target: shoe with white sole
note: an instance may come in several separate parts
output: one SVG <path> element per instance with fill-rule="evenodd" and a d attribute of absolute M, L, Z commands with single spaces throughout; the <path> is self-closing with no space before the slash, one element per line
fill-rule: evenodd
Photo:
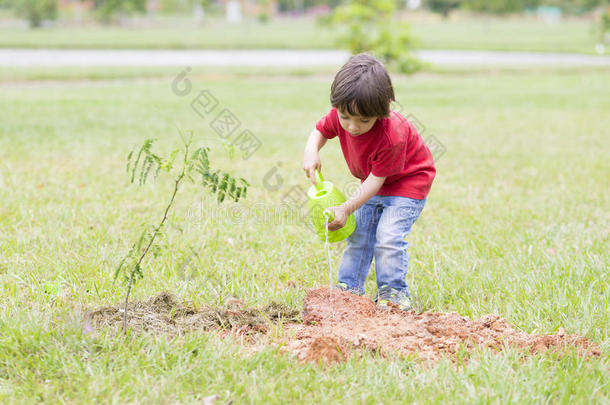
<path fill-rule="evenodd" d="M 398 306 L 402 311 L 408 311 L 412 309 L 412 305 L 411 300 L 408 294 L 402 291 L 400 291 L 386 285 L 384 285 L 379 288 L 378 294 L 376 300 L 377 305 L 379 309 L 385 310 L 389 309 L 389 303 L 392 303 Z"/>

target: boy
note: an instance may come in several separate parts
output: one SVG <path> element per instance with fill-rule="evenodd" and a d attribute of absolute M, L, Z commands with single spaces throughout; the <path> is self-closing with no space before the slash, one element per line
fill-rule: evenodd
<path fill-rule="evenodd" d="M 387 309 L 390 301 L 404 311 L 412 308 L 407 284 L 405 280 L 409 258 L 407 251 L 408 243 L 404 240 L 423 208 L 436 172 L 431 153 L 414 126 L 398 113 L 390 110 L 390 103 L 395 100 L 391 79 L 381 62 L 367 54 L 353 55 L 337 73 L 331 86 L 330 102 L 333 107 L 328 114 L 319 120 L 308 138 L 304 153 L 303 170 L 315 185 L 315 170 L 322 169 L 318 152 L 330 138 L 338 137 L 346 161 L 351 173 L 362 181 L 358 189 L 344 204 L 331 208 L 335 218 L 329 225 L 329 230 L 335 230 L 344 226 L 349 215 L 355 213 L 356 229 L 347 240 L 346 248 L 339 268 L 337 288 L 360 295 L 364 294 L 364 284 L 373 256 L 375 260 L 378 291 L 376 302 L 381 309 Z"/>

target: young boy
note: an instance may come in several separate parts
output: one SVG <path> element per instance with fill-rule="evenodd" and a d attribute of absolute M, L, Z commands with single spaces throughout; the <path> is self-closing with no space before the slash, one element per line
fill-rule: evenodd
<path fill-rule="evenodd" d="M 344 226 L 349 215 L 354 212 L 357 227 L 348 239 L 338 273 L 338 288 L 360 295 L 364 294 L 364 284 L 373 256 L 375 261 L 378 292 L 376 302 L 381 309 L 387 309 L 390 301 L 405 311 L 412 308 L 407 284 L 405 280 L 409 258 L 405 239 L 422 210 L 436 172 L 431 153 L 414 126 L 398 113 L 390 110 L 390 103 L 395 100 L 391 79 L 381 62 L 368 54 L 359 54 L 351 57 L 336 75 L 332 84 L 330 98 L 332 108 L 328 114 L 319 120 L 308 138 L 304 153 L 303 170 L 315 185 L 315 170 L 321 170 L 319 151 L 330 138 L 338 137 L 346 161 L 351 173 L 362 181 L 358 189 L 344 204 L 331 208 L 335 218 L 329 225 L 329 230 L 335 230 Z"/>

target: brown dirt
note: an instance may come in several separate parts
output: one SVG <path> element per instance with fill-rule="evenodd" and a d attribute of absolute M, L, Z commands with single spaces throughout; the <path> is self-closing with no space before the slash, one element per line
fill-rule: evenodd
<path fill-rule="evenodd" d="M 434 361 L 445 355 L 454 360 L 459 350 L 470 352 L 477 348 L 488 347 L 497 352 L 506 347 L 522 348 L 527 353 L 561 352 L 566 349 L 574 349 L 579 355 L 601 355 L 600 346 L 580 336 L 567 334 L 561 329 L 556 335 L 532 335 L 518 330 L 498 315 L 486 315 L 479 319 L 471 320 L 456 313 L 417 313 L 413 311 L 403 312 L 395 306 L 386 311 L 379 310 L 369 298 L 361 297 L 345 292 L 333 290 L 331 306 L 328 287 L 308 291 L 303 305 L 303 324 L 289 326 L 286 335 L 294 337 L 286 342 L 286 348 L 301 360 L 316 360 L 326 362 L 336 362 L 346 358 L 353 352 L 372 351 L 382 354 L 392 353 Z"/>
<path fill-rule="evenodd" d="M 331 303 L 328 288 L 320 288 L 307 291 L 300 322 L 299 311 L 274 303 L 261 308 L 244 309 L 241 300 L 230 300 L 224 308 L 206 308 L 196 309 L 181 302 L 169 293 L 163 292 L 145 301 L 129 303 L 128 326 L 136 334 L 146 331 L 177 335 L 193 331 L 205 331 L 218 330 L 250 338 L 269 332 L 270 327 L 283 319 L 285 336 L 279 339 L 283 351 L 293 354 L 301 361 L 332 363 L 346 360 L 350 355 L 374 352 L 384 356 L 391 353 L 424 360 L 434 361 L 444 356 L 454 360 L 479 348 L 489 348 L 497 352 L 507 347 L 522 349 L 524 353 L 563 352 L 567 349 L 584 356 L 599 356 L 601 351 L 598 345 L 579 335 L 567 334 L 561 328 L 555 335 L 533 335 L 518 330 L 498 315 L 487 315 L 473 321 L 456 313 L 405 312 L 395 307 L 383 312 L 369 299 L 333 289 Z M 100 308 L 86 314 L 83 328 L 89 332 L 109 329 L 117 333 L 121 330 L 124 309 L 120 306 Z M 276 342 L 279 338 L 271 337 L 269 341 Z"/>

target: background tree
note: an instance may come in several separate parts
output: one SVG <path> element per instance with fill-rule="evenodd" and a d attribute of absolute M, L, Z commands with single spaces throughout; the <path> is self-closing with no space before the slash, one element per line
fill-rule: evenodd
<path fill-rule="evenodd" d="M 603 5 L 606 0 L 462 0 L 462 8 L 483 13 L 497 14 L 520 13 L 527 9 L 533 9 L 539 6 L 554 6 L 560 8 L 564 13 L 573 14 L 581 14 L 595 9 Z"/>
<path fill-rule="evenodd" d="M 390 68 L 405 73 L 413 73 L 422 67 L 422 63 L 413 56 L 410 51 L 413 47 L 414 42 L 408 24 L 395 20 L 393 16 L 396 9 L 396 4 L 394 0 L 349 0 L 337 7 L 331 17 L 331 23 L 346 26 L 347 32 L 339 37 L 337 42 L 339 46 L 346 47 L 354 54 L 365 52 L 369 52 L 375 56 L 381 58 Z"/>
<path fill-rule="evenodd" d="M 600 43 L 602 44 L 610 42 L 610 4 L 604 9 L 600 18 Z"/>
<path fill-rule="evenodd" d="M 12 5 L 16 9 L 17 14 L 27 19 L 31 28 L 35 28 L 40 27 L 45 20 L 53 20 L 57 18 L 57 8 L 58 10 L 57 0 L 13 0 Z"/>
<path fill-rule="evenodd" d="M 533 8 L 538 6 L 541 0 L 464 0 L 463 7 L 466 9 L 478 12 L 503 15 L 503 14 L 523 12 L 526 8 Z"/>
<path fill-rule="evenodd" d="M 333 9 L 342 3 L 342 0 L 277 0 L 278 11 L 283 12 L 302 12 L 313 7 L 322 5 L 326 5 Z"/>
<path fill-rule="evenodd" d="M 93 0 L 93 3 L 96 17 L 100 22 L 109 23 L 121 18 L 127 17 L 136 13 L 144 13 L 146 10 L 147 0 Z"/>
<path fill-rule="evenodd" d="M 602 6 L 606 2 L 603 0 L 541 0 L 540 3 L 542 5 L 546 5 L 555 6 L 561 8 L 565 13 L 574 14 L 581 14 L 595 9 Z"/>
<path fill-rule="evenodd" d="M 429 9 L 435 12 L 439 13 L 445 18 L 449 17 L 450 12 L 457 8 L 461 6 L 463 0 L 427 0 L 426 4 Z"/>

